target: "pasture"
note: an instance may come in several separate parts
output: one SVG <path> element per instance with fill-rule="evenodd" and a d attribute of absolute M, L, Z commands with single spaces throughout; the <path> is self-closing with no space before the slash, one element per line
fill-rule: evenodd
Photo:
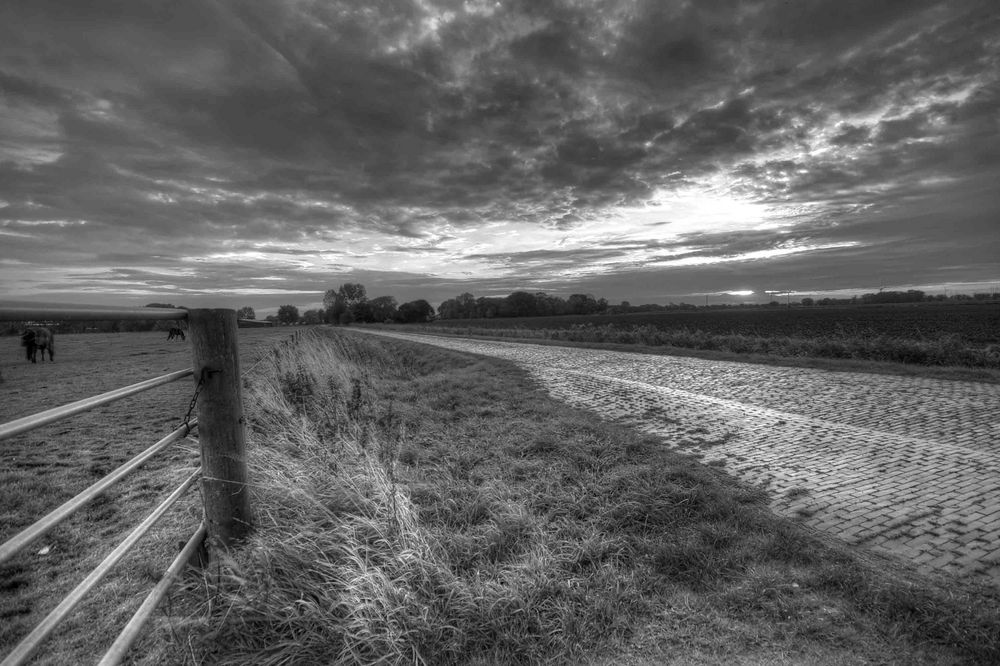
<path fill-rule="evenodd" d="M 997 593 L 919 574 L 899 563 L 822 537 L 765 511 L 760 493 L 648 437 L 554 401 L 516 367 L 501 361 L 320 327 L 296 345 L 276 344 L 289 330 L 241 329 L 244 372 L 257 357 L 265 359 L 246 375 L 244 398 L 256 529 L 246 545 L 199 574 L 192 571 L 166 602 L 133 657 L 139 663 L 752 663 L 995 663 L 1000 657 L 1000 618 Z M 185 410 L 191 387 L 179 382 L 169 400 L 142 393 L 142 403 L 117 403 L 87 423 L 58 425 L 3 444 L 3 536 L 28 520 L 26 514 L 90 481 L 94 464 L 109 467 L 138 448 L 131 443 L 175 424 Z M 51 405 L 40 398 L 60 390 L 68 401 L 188 365 L 187 347 L 154 333 L 62 337 L 54 374 L 42 375 L 4 361 L 5 392 L 16 397 L 0 417 L 7 420 Z M 80 576 L 69 555 L 113 540 L 131 513 L 146 514 L 146 496 L 193 460 L 194 448 L 184 448 L 136 476 L 137 486 L 83 514 L 82 520 L 3 571 L 3 649 L 64 585 L 61 576 Z M 127 617 L 135 584 L 152 579 L 198 519 L 191 505 L 124 566 L 110 593 L 80 611 L 55 640 L 55 663 L 75 663 L 99 653 L 106 642 L 99 635 Z"/>
<path fill-rule="evenodd" d="M 99 479 L 179 425 L 186 411 L 193 391 L 192 379 L 173 383 L 0 442 L 0 542 L 9 537 Z M 149 462 L 0 569 L 0 653 L 6 653 L 33 626 L 143 518 L 199 462 L 196 444 L 184 440 Z M 0 423 L 191 366 L 190 345 L 167 339 L 167 332 L 113 334 L 57 334 L 55 363 L 27 363 L 18 336 L 0 337 L 0 367 L 2 371 Z M 73 663 L 102 653 L 177 551 L 176 540 L 186 539 L 201 518 L 197 493 L 190 493 L 110 576 L 42 649 L 56 663 Z M 257 328 L 240 330 L 244 371 L 279 337 L 289 332 Z"/>

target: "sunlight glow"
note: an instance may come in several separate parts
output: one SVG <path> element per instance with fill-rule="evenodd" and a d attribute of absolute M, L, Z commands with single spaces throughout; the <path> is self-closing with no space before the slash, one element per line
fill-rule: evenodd
<path fill-rule="evenodd" d="M 671 191 L 660 190 L 653 195 L 644 207 L 636 209 L 624 209 L 621 214 L 634 219 L 644 226 L 651 224 L 662 225 L 669 235 L 675 237 L 685 234 L 708 233 L 741 230 L 768 229 L 783 225 L 770 218 L 768 207 L 748 199 L 736 197 L 715 189 L 691 188 L 685 190 Z"/>
<path fill-rule="evenodd" d="M 550 274 L 564 279 L 603 275 L 634 267 L 681 266 L 745 261 L 810 251 L 834 246 L 795 246 L 733 254 L 724 253 L 728 236 L 792 227 L 792 219 L 776 215 L 771 208 L 746 198 L 727 194 L 722 187 L 690 187 L 682 190 L 657 192 L 645 206 L 607 209 L 604 215 L 593 215 L 588 219 L 574 219 L 571 225 L 546 225 L 520 220 L 500 220 L 465 228 L 447 223 L 433 224 L 421 238 L 403 238 L 368 227 L 363 235 L 346 232 L 339 237 L 336 250 L 291 243 L 282 248 L 255 245 L 257 252 L 233 252 L 211 255 L 208 260 L 289 262 L 300 270 L 313 271 L 371 270 L 429 274 L 437 278 L 462 279 L 472 274 L 487 278 Z M 417 220 L 428 212 L 417 209 L 407 211 Z"/>
<path fill-rule="evenodd" d="M 789 246 L 729 255 L 719 255 L 715 256 L 703 255 L 663 261 L 651 262 L 646 265 L 661 267 L 696 266 L 725 263 L 731 263 L 773 258 L 823 250 L 854 247 L 861 244 L 855 241 L 833 243 L 818 245 Z"/>

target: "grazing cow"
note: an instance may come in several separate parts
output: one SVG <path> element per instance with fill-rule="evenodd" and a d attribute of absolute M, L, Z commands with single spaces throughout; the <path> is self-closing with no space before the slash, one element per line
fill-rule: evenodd
<path fill-rule="evenodd" d="M 182 341 L 186 339 L 184 332 L 181 328 L 177 327 L 171 327 L 169 330 L 168 341 L 173 339 L 179 337 Z"/>
<path fill-rule="evenodd" d="M 44 362 L 45 352 L 48 350 L 50 361 L 54 361 L 54 335 L 49 329 L 41 327 L 33 327 L 26 330 L 21 337 L 22 344 L 26 349 L 26 359 L 35 364 L 40 349 L 42 361 Z"/>

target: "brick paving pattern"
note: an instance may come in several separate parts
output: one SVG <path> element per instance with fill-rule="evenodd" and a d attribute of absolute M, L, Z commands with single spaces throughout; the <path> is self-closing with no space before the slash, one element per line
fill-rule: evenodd
<path fill-rule="evenodd" d="M 526 368 L 555 398 L 662 437 L 668 445 L 700 454 L 742 480 L 767 489 L 773 510 L 851 542 L 897 554 L 922 568 L 1000 584 L 1000 385 L 771 366 L 600 350 L 381 332 L 378 333 L 510 360 Z"/>

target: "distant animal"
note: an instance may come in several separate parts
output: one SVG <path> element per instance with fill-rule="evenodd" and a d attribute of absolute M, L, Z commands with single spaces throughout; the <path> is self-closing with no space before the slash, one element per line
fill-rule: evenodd
<path fill-rule="evenodd" d="M 169 330 L 168 341 L 179 337 L 182 341 L 186 339 L 184 333 L 182 329 L 178 327 L 171 327 Z"/>
<path fill-rule="evenodd" d="M 22 344 L 26 349 L 26 359 L 33 363 L 37 362 L 37 356 L 39 351 L 41 351 L 41 358 L 44 363 L 45 352 L 48 351 L 50 361 L 54 361 L 54 335 L 49 329 L 41 327 L 33 327 L 25 330 L 21 337 Z"/>

